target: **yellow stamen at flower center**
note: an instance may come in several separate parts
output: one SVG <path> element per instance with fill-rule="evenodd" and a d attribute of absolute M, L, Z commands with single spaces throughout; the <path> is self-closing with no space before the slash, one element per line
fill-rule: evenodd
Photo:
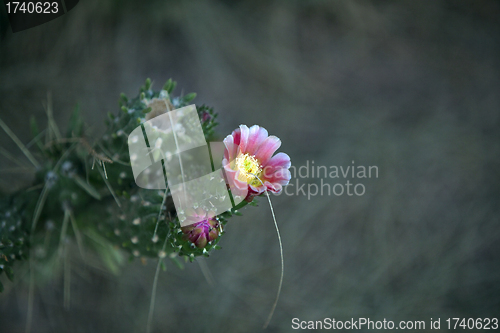
<path fill-rule="evenodd" d="M 236 167 L 240 171 L 238 179 L 247 183 L 251 185 L 256 186 L 260 185 L 259 180 L 254 176 L 260 177 L 262 170 L 258 160 L 252 155 L 247 154 L 242 154 L 237 157 L 235 161 Z"/>

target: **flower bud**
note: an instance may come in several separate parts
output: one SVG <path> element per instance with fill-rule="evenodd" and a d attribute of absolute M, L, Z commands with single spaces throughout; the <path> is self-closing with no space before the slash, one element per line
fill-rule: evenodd
<path fill-rule="evenodd" d="M 218 238 L 220 234 L 220 224 L 215 217 L 213 213 L 209 212 L 208 214 L 203 214 L 195 213 L 196 216 L 190 217 L 200 221 L 181 228 L 181 229 L 184 234 L 184 238 L 188 240 L 192 243 L 197 247 L 201 249 L 206 247 L 209 242 L 214 240 Z"/>

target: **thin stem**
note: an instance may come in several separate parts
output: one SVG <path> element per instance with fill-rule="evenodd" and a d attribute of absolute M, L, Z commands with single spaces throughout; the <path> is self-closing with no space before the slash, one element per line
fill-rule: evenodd
<path fill-rule="evenodd" d="M 33 263 L 34 250 L 30 249 L 29 265 L 30 277 L 29 287 L 28 304 L 27 319 L 25 331 L 27 333 L 31 331 L 32 318 L 33 314 L 34 292 L 34 261 Z M 30 235 L 30 244 L 34 244 L 34 232 L 39 218 L 42 210 L 45 203 L 48 192 L 48 187 L 46 182 L 44 186 L 36 205 L 35 212 L 33 218 L 31 230 Z"/>
<path fill-rule="evenodd" d="M 3 121 L 0 117 L 0 126 L 7 134 L 16 144 L 24 154 L 37 169 L 40 168 L 40 164 L 38 162 L 31 153 L 19 139 L 10 129 Z"/>
<path fill-rule="evenodd" d="M 60 140 L 62 137 L 53 116 L 52 96 L 50 92 L 48 92 L 47 95 L 47 102 L 46 106 L 42 101 L 42 104 L 44 107 L 46 111 L 48 120 L 49 128 L 53 130 L 52 131 L 57 139 Z"/>
<path fill-rule="evenodd" d="M 154 309 L 155 305 L 156 292 L 158 280 L 161 264 L 163 260 L 163 258 L 159 257 L 157 266 L 153 283 L 152 293 L 151 298 L 147 324 L 146 332 L 149 333 L 151 332 L 151 327 L 153 316 Z M 163 247 L 162 251 L 164 251 L 165 250 L 168 238 L 169 235 L 167 233 Z"/>
<path fill-rule="evenodd" d="M 26 144 L 26 148 L 30 148 L 33 144 L 37 144 L 39 148 L 43 148 L 42 144 L 40 142 L 40 137 L 45 134 L 46 130 L 43 130 L 35 136 L 31 141 Z"/>
<path fill-rule="evenodd" d="M 177 137 L 176 132 L 174 128 L 174 122 L 170 111 L 170 107 L 169 107 L 167 102 L 165 100 L 165 103 L 167 110 L 173 135 L 177 150 L 177 152 L 179 160 L 181 174 L 184 193 L 185 200 L 187 203 L 187 195 L 185 181 L 185 177 L 183 167 L 182 159 L 182 155 L 179 146 Z"/>
<path fill-rule="evenodd" d="M 28 302 L 27 321 L 25 331 L 26 333 L 30 333 L 31 331 L 32 318 L 33 314 L 34 292 L 34 283 L 35 283 L 33 271 L 34 267 L 33 268 L 34 264 L 32 258 L 33 253 L 30 253 L 29 268 L 30 272 L 29 287 Z"/>
<path fill-rule="evenodd" d="M 210 270 L 207 264 L 204 259 L 205 258 L 200 257 L 195 261 L 197 261 L 204 276 L 207 282 L 210 286 L 214 286 L 214 280 Z"/>
<path fill-rule="evenodd" d="M 107 172 L 106 171 L 105 162 L 102 162 L 102 165 L 104 173 L 106 179 L 108 179 Z"/>
<path fill-rule="evenodd" d="M 85 257 L 83 247 L 82 238 L 80 232 L 78 228 L 72 211 L 70 209 L 69 214 L 69 215 L 73 230 L 75 234 L 75 236 L 79 250 L 80 253 L 83 260 L 85 261 Z"/>
<path fill-rule="evenodd" d="M 33 235 L 38 221 L 46 199 L 48 192 L 49 188 L 45 182 L 45 184 L 35 207 L 35 212 L 33 217 L 31 231 L 30 236 L 32 236 Z M 30 243 L 32 244 L 31 240 Z"/>
<path fill-rule="evenodd" d="M 29 287 L 28 306 L 26 327 L 25 331 L 28 333 L 31 331 L 32 317 L 33 313 L 34 291 L 34 261 L 33 263 L 34 251 L 32 247 L 30 250 L 29 264 L 30 280 Z M 35 210 L 33 217 L 30 235 L 30 244 L 34 244 L 34 234 L 36 227 L 37 223 L 39 219 L 45 203 L 49 189 L 46 181 L 45 184 L 40 195 L 36 205 Z M 63 154 L 54 167 L 52 171 L 56 172 L 63 161 L 69 153 L 73 150 L 75 146 L 73 145 Z"/>
<path fill-rule="evenodd" d="M 29 192 L 31 191 L 40 189 L 44 187 L 44 184 L 37 184 L 39 185 L 35 185 L 26 189 L 25 192 Z"/>
<path fill-rule="evenodd" d="M 284 260 L 283 253 L 282 242 L 278 226 L 272 204 L 267 189 L 265 192 L 268 199 L 277 234 L 279 243 L 281 260 L 281 273 L 279 285 L 277 295 L 274 303 L 267 319 L 264 325 L 263 324 L 263 329 L 266 329 L 270 322 L 272 318 L 279 299 L 282 287 L 283 278 L 284 274 Z M 262 186 L 265 186 L 259 177 L 251 173 L 256 179 L 258 179 Z"/>
<path fill-rule="evenodd" d="M 64 286 L 63 307 L 67 310 L 69 310 L 70 306 L 70 302 L 71 280 L 71 266 L 70 257 L 68 253 L 68 244 L 64 244 Z"/>
<path fill-rule="evenodd" d="M 127 165 L 125 166 L 130 166 L 131 164 L 120 160 L 113 157 L 111 157 L 111 159 L 113 162 L 117 162 L 118 164 Z M 104 147 L 101 143 L 97 143 L 97 144 L 99 147 L 106 155 L 111 156 L 113 155 L 106 149 Z"/>
<path fill-rule="evenodd" d="M 156 239 L 157 230 L 159 225 L 161 213 L 164 205 L 165 205 L 168 189 L 168 184 L 167 187 L 164 193 L 163 199 L 161 204 L 159 212 L 157 217 L 157 221 L 154 232 L 153 239 Z"/>
<path fill-rule="evenodd" d="M 108 188 L 108 189 L 113 197 L 118 206 L 121 208 L 121 204 L 120 204 L 119 200 L 110 184 L 107 179 L 104 175 L 100 168 L 97 168 L 99 172 L 100 173 L 103 180 Z"/>
<path fill-rule="evenodd" d="M 0 154 L 1 154 L 11 161 L 18 165 L 20 167 L 26 168 L 26 165 L 17 160 L 15 157 L 10 154 L 7 150 L 2 147 L 0 147 Z"/>
<path fill-rule="evenodd" d="M 65 247 L 66 240 L 67 228 L 70 217 L 69 210 L 65 208 L 64 212 L 64 216 L 61 231 L 58 250 L 59 260 L 65 252 L 66 246 Z"/>

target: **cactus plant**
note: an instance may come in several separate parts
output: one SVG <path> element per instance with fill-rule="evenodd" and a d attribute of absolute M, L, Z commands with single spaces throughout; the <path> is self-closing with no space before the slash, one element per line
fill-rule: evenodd
<path fill-rule="evenodd" d="M 77 107 L 72 115 L 66 135 L 62 135 L 51 117 L 44 141 L 37 125 L 32 119 L 31 128 L 38 152 L 29 153 L 36 164 L 35 179 L 32 187 L 0 199 L 0 274 L 5 273 L 9 279 L 13 280 L 17 262 L 30 259 L 43 262 L 59 255 L 63 242 L 75 242 L 82 251 L 97 247 L 111 249 L 120 248 L 128 253 L 131 258 L 138 257 L 162 258 L 167 256 L 180 265 L 179 256 L 192 260 L 197 256 L 208 256 L 211 251 L 218 248 L 217 244 L 223 232 L 221 227 L 227 223 L 227 218 L 239 212 L 235 209 L 213 218 L 218 227 L 211 232 L 210 241 L 204 242 L 203 246 L 190 240 L 181 229 L 172 199 L 169 191 L 143 189 L 136 186 L 130 165 L 130 159 L 127 143 L 128 134 L 141 123 L 150 118 L 154 112 L 149 103 L 156 99 L 164 99 L 174 108 L 182 108 L 194 99 L 194 93 L 174 97 L 172 93 L 176 85 L 176 81 L 168 80 L 161 91 L 153 91 L 149 78 L 141 88 L 137 97 L 129 99 L 123 94 L 119 98 L 120 110 L 114 114 L 109 113 L 106 122 L 107 128 L 105 134 L 96 141 L 86 137 L 85 128 Z M 197 109 L 206 141 L 214 140 L 217 114 L 209 106 L 201 105 Z M 61 233 L 55 237 L 46 237 L 57 230 Z"/>
<path fill-rule="evenodd" d="M 105 135 L 94 141 L 88 136 L 78 108 L 74 110 L 66 134 L 62 135 L 53 119 L 51 107 L 47 107 L 48 127 L 42 134 L 35 121 L 31 119 L 31 127 L 36 153 L 27 149 L 0 118 L 0 125 L 18 145 L 35 168 L 33 186 L 0 199 L 0 273 L 13 280 L 19 261 L 29 261 L 30 279 L 30 295 L 32 295 L 36 268 L 44 272 L 59 271 L 61 259 L 67 258 L 66 250 L 73 242 L 83 257 L 90 251 L 99 255 L 110 270 L 116 271 L 122 254 L 127 252 L 131 261 L 135 258 L 158 258 L 158 269 L 166 257 L 182 268 L 182 261 L 192 261 L 198 256 L 207 256 L 217 248 L 229 217 L 242 214 L 238 211 L 247 204 L 257 205 L 254 197 L 268 191 L 278 192 L 290 180 L 290 158 L 282 152 L 271 158 L 280 143 L 278 138 L 267 135 L 267 131 L 256 125 L 249 128 L 243 125 L 224 140 L 226 150 L 222 161 L 212 161 L 212 169 L 217 164 L 226 169 L 226 185 L 232 201 L 231 184 L 235 184 L 251 194 L 228 210 L 217 215 L 212 211 L 193 208 L 178 216 L 170 189 L 166 183 L 165 190 L 151 190 L 137 186 L 133 173 L 134 154 L 130 155 L 128 147 L 129 134 L 139 126 L 149 125 L 148 121 L 162 114 L 165 105 L 168 111 L 185 107 L 197 96 L 193 93 L 173 97 L 176 81 L 168 80 L 161 90 L 153 91 L 151 80 L 147 78 L 137 97 L 130 99 L 122 93 L 119 100 L 119 111 L 107 114 Z M 217 115 L 212 108 L 202 105 L 196 108 L 206 142 L 214 141 Z M 30 296 L 27 330 L 31 327 L 32 296 Z M 238 163 L 243 158 L 252 162 L 252 168 L 245 164 Z M 152 155 L 158 152 L 151 148 L 148 154 Z M 150 314 L 154 304 L 154 286 Z M 5 288 L 0 281 L 0 293 Z M 150 330 L 151 317 L 147 325 Z M 277 298 L 268 321 L 276 305 Z"/>

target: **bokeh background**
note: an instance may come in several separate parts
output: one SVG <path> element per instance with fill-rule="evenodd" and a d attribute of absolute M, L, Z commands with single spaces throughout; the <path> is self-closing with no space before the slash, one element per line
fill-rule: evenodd
<path fill-rule="evenodd" d="M 30 141 L 28 118 L 33 114 L 42 125 L 46 122 L 42 103 L 51 93 L 56 120 L 64 129 L 74 105 L 79 103 L 84 118 L 97 136 L 103 131 L 106 112 L 118 112 L 117 100 L 121 91 L 133 97 L 148 76 L 159 89 L 170 76 L 178 81 L 177 92 L 198 92 L 196 103 L 212 105 L 219 113 L 218 134 L 223 138 L 240 124 L 259 124 L 283 140 L 281 150 L 289 154 L 296 168 L 314 160 L 315 165 L 377 165 L 380 177 L 356 181 L 366 185 L 364 196 L 284 196 L 272 197 L 283 241 L 285 272 L 282 294 L 268 332 L 291 332 L 292 317 L 307 320 L 367 318 L 374 320 L 426 320 L 440 318 L 442 327 L 447 317 L 485 318 L 500 314 L 500 214 L 500 3 L 496 1 L 190 1 L 111 1 L 81 0 L 77 7 L 59 19 L 13 35 L 2 12 L 0 55 L 0 116 L 25 143 Z M 231 219 L 219 250 L 201 263 L 188 264 L 183 271 L 171 264 L 160 274 L 154 316 L 154 332 L 259 332 L 274 301 L 280 274 L 279 247 L 269 208 L 261 198 L 259 208 L 245 208 L 243 216 Z M 118 275 L 86 267 L 75 257 L 73 266 L 70 309 L 63 308 L 63 278 L 55 278 L 35 290 L 34 332 L 145 332 L 152 284 L 156 266 L 153 261 L 125 263 Z M 7 333 L 24 331 L 28 294 L 24 278 L 0 295 L 0 330 Z M 29 185 L 30 175 L 12 171 L 11 162 L 1 157 L 0 187 L 4 194 Z M 0 135 L 1 146 L 14 155 L 23 158 L 3 131 Z M 320 183 L 320 179 L 300 179 L 301 184 Z M 211 271 L 206 279 L 202 271 L 204 264 Z M 346 180 L 326 179 L 331 185 Z"/>

